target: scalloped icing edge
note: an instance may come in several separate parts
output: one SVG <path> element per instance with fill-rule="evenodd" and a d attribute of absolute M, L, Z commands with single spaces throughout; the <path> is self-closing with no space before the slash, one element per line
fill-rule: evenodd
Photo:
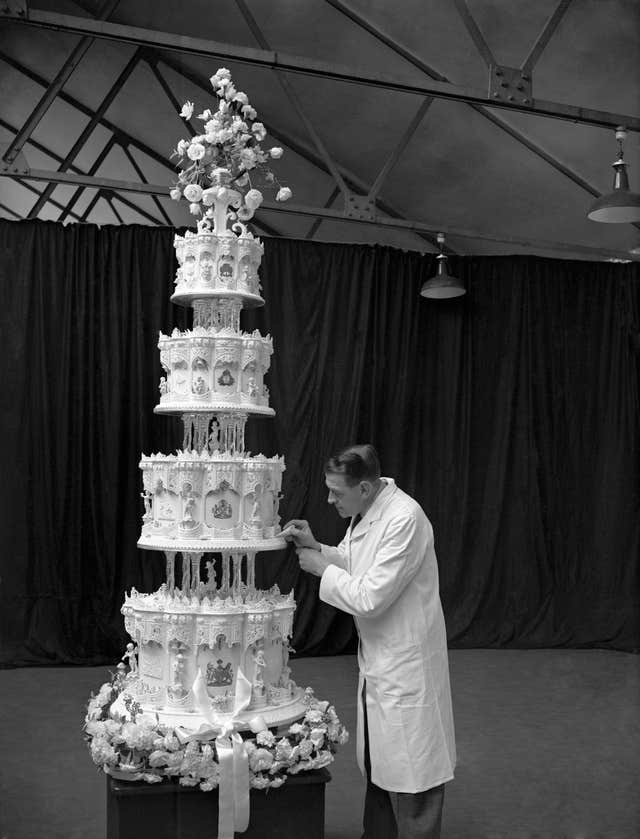
<path fill-rule="evenodd" d="M 222 552 L 239 553 L 253 553 L 282 550 L 288 546 L 284 538 L 277 537 L 261 540 L 179 540 L 146 538 L 141 536 L 137 543 L 138 547 L 142 549 L 191 553 L 218 553 Z"/>
<path fill-rule="evenodd" d="M 154 407 L 154 413 L 191 413 L 195 412 L 210 413 L 220 412 L 253 414 L 267 416 L 275 416 L 276 412 L 273 408 L 266 406 L 253 406 L 248 404 L 225 402 L 226 403 L 216 402 L 204 403 L 201 401 L 197 403 L 183 402 L 160 403 Z"/>

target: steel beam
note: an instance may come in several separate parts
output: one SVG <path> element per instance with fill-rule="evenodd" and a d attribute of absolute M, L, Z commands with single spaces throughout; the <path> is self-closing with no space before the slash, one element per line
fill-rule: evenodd
<path fill-rule="evenodd" d="M 469 10 L 465 0 L 453 0 L 456 9 L 467 31 L 475 45 L 478 51 L 488 67 L 491 67 L 497 64 L 495 59 L 475 20 Z"/>
<path fill-rule="evenodd" d="M 308 240 L 312 240 L 316 233 L 322 223 L 322 219 L 316 218 L 310 228 L 305 237 Z M 336 186 L 323 206 L 326 208 L 330 208 L 335 200 L 340 195 L 340 191 Z"/>
<path fill-rule="evenodd" d="M 89 169 L 87 174 L 91 176 L 96 175 L 100 167 L 112 149 L 116 142 L 115 135 L 112 135 L 107 142 L 98 156 Z M 84 187 L 78 187 L 74 192 L 67 203 L 65 212 L 63 212 L 58 221 L 63 223 L 66 218 L 67 214 L 71 211 L 79 199 L 84 190 Z"/>
<path fill-rule="evenodd" d="M 98 190 L 93 197 L 85 210 L 82 215 L 80 219 L 81 222 L 86 222 L 91 212 L 94 208 L 97 203 L 103 195 L 102 190 Z"/>
<path fill-rule="evenodd" d="M 590 258 L 606 258 L 629 259 L 629 254 L 624 251 L 592 247 L 571 243 L 532 239 L 488 233 L 484 231 L 448 227 L 439 221 L 435 223 L 377 216 L 372 220 L 354 217 L 348 217 L 342 212 L 326 208 L 271 201 L 265 201 L 261 206 L 262 210 L 357 224 L 367 224 L 377 227 L 400 230 L 411 233 L 429 233 L 442 232 L 449 236 L 476 239 L 525 247 L 531 247 L 571 254 L 581 253 Z M 166 185 L 147 184 L 77 175 L 69 172 L 55 172 L 30 169 L 20 172 L 6 168 L 0 171 L 0 176 L 15 177 L 64 183 L 80 184 L 97 188 L 101 191 L 121 191 L 152 195 L 166 196 Z"/>
<path fill-rule="evenodd" d="M 124 224 L 123 219 L 119 213 L 114 205 L 114 200 L 113 200 L 115 196 L 113 194 L 103 195 L 105 199 L 111 210 L 115 216 L 119 224 Z"/>
<path fill-rule="evenodd" d="M 77 44 L 31 113 L 3 156 L 4 161 L 9 163 L 13 162 L 26 142 L 48 110 L 62 88 L 83 58 L 89 48 L 94 42 L 96 38 L 85 36 Z M 103 19 L 108 18 L 118 5 L 119 0 L 107 0 L 99 11 L 98 18 Z"/>
<path fill-rule="evenodd" d="M 175 169 L 169 161 L 168 158 L 134 137 L 106 118 L 102 116 L 98 122 L 108 130 L 118 135 L 128 144 L 144 153 L 151 159 L 168 169 L 175 175 Z M 48 80 L 41 76 L 12 57 L 0 51 L 0 59 L 35 83 L 45 87 L 49 84 Z M 63 101 L 90 119 L 95 115 L 93 110 L 62 90 L 58 96 Z"/>
<path fill-rule="evenodd" d="M 275 76 L 281 87 L 307 131 L 338 187 L 345 197 L 350 193 L 343 178 L 313 124 L 305 112 L 293 87 L 287 78 L 276 70 Z M 270 46 L 246 4 L 243 0 L 236 0 L 236 4 L 260 47 L 263 51 L 270 51 Z"/>
<path fill-rule="evenodd" d="M 82 184 L 72 196 L 66 207 L 49 197 L 49 203 L 63 211 L 58 221 L 63 222 L 67 215 L 72 215 L 78 222 L 81 218 L 70 210 L 74 205 L 87 184 Z M 93 174 L 92 169 L 97 168 L 96 164 L 104 158 L 115 142 L 120 142 L 114 135 L 106 144 L 98 158 L 93 164 L 89 173 L 85 173 L 76 166 L 70 166 L 70 170 L 78 176 L 86 178 Z M 118 196 L 121 203 L 130 208 L 143 217 L 155 224 L 161 223 L 158 219 L 123 196 Z M 27 143 L 59 163 L 62 163 L 62 157 L 34 139 L 30 138 Z M 15 163 L 10 166 L 3 164 L 0 168 L 0 173 L 3 168 L 8 171 L 8 176 L 14 177 L 10 174 L 11 170 L 19 172 L 20 168 Z M 9 131 L 15 134 L 18 130 L 0 118 L 0 125 Z M 40 196 L 42 192 L 24 183 L 20 177 L 13 178 Z M 28 166 L 21 170 L 29 173 Z"/>
<path fill-rule="evenodd" d="M 482 240 L 528 248 L 537 248 L 562 253 L 563 255 L 580 253 L 592 259 L 621 259 L 625 261 L 640 261 L 640 256 L 636 257 L 627 251 L 591 247 L 573 243 L 534 239 L 496 234 L 489 234 L 483 231 L 449 227 L 440 222 L 432 223 L 425 221 L 413 221 L 402 219 L 390 219 L 378 217 L 373 221 L 361 218 L 348 218 L 341 212 L 315 207 L 293 204 L 280 205 L 273 202 L 264 202 L 263 209 L 295 214 L 299 216 L 320 217 L 337 221 L 359 224 L 366 224 L 384 228 L 404 230 L 410 232 L 441 232 L 448 236 Z"/>
<path fill-rule="evenodd" d="M 389 157 L 377 177 L 368 194 L 369 200 L 375 200 L 384 181 L 415 133 L 426 113 L 433 101 L 433 97 L 426 97 L 421 104 L 417 112 L 401 138 L 398 144 Z"/>
<path fill-rule="evenodd" d="M 513 127 L 490 109 L 485 106 L 470 104 L 470 107 L 501 130 L 508 134 L 534 154 L 543 160 L 593 196 L 599 197 L 600 191 L 579 175 L 517 129 Z M 390 49 L 430 77 L 442 81 L 448 81 L 447 77 L 423 61 L 417 56 L 399 44 L 365 17 L 351 9 L 341 0 L 326 0 L 327 3 L 348 18 Z"/>
<path fill-rule="evenodd" d="M 148 181 L 129 148 L 124 144 L 122 148 L 126 156 L 142 183 L 148 183 Z M 159 198 L 155 194 L 152 198 L 159 212 L 168 226 L 173 226 L 173 222 L 160 202 Z"/>
<path fill-rule="evenodd" d="M 105 96 L 90 120 L 83 130 L 71 149 L 64 159 L 61 165 L 61 170 L 66 170 L 75 159 L 104 114 L 108 109 L 139 62 L 139 51 L 137 50 L 129 60 L 114 83 Z M 29 218 L 35 218 L 55 187 L 51 185 L 44 190 L 41 197 L 36 203 L 29 214 Z"/>
<path fill-rule="evenodd" d="M 20 184 L 25 189 L 39 196 L 42 193 L 37 188 L 28 183 L 22 178 L 16 176 L 11 179 Z M 48 202 L 54 207 L 62 211 L 65 210 L 65 206 L 51 197 Z M 80 216 L 72 212 L 68 213 L 78 222 L 82 220 Z"/>
<path fill-rule="evenodd" d="M 526 104 L 515 101 L 490 100 L 485 91 L 436 81 L 421 84 L 377 73 L 366 74 L 344 66 L 273 51 L 259 50 L 176 34 L 55 13 L 35 9 L 29 11 L 28 20 L 14 14 L 0 11 L 0 16 L 19 23 L 79 34 L 89 34 L 98 38 L 177 52 L 182 52 L 209 58 L 213 56 L 251 65 L 358 85 L 450 100 L 494 107 L 611 129 L 624 124 L 628 130 L 640 131 L 640 117 L 609 112 L 538 99 Z"/>
<path fill-rule="evenodd" d="M 178 114 L 182 111 L 182 107 L 165 78 L 158 67 L 158 56 L 146 50 L 142 56 L 152 71 L 155 77 L 172 106 Z M 196 131 L 191 124 L 190 120 L 185 120 L 184 123 L 187 130 L 192 137 L 196 135 Z"/>
<path fill-rule="evenodd" d="M 522 72 L 530 76 L 534 67 L 552 36 L 555 32 L 570 4 L 573 0 L 560 0 L 559 4 L 550 16 L 532 47 L 529 54 L 521 66 Z"/>
<path fill-rule="evenodd" d="M 12 216 L 17 220 L 21 220 L 22 217 L 16 212 L 8 206 L 1 202 L 0 203 L 0 210 Z"/>

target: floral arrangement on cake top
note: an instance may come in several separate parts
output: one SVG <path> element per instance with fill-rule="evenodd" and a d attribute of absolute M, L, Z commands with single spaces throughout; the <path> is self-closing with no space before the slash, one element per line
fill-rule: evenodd
<path fill-rule="evenodd" d="M 126 683 L 119 673 L 101 687 L 97 695 L 92 695 L 87 708 L 84 729 L 93 762 L 105 772 L 119 779 L 157 783 L 166 778 L 177 777 L 182 786 L 197 786 L 205 792 L 218 788 L 220 777 L 220 763 L 217 752 L 216 733 L 212 731 L 206 736 L 161 724 L 148 714 L 143 714 L 140 705 L 129 697 L 125 698 L 126 716 L 112 709 Z M 347 742 L 349 735 L 332 706 L 326 701 L 319 701 L 307 687 L 307 710 L 303 718 L 289 726 L 286 733 L 277 735 L 267 728 L 255 734 L 247 732 L 244 744 L 248 758 L 251 787 L 258 789 L 275 788 L 285 783 L 286 775 L 327 766 L 333 761 L 337 746 Z"/>
<path fill-rule="evenodd" d="M 245 93 L 236 89 L 228 69 L 220 68 L 210 79 L 217 102 L 216 110 L 206 109 L 195 117 L 203 123 L 201 132 L 188 139 L 180 139 L 172 156 L 178 156 L 181 170 L 176 183 L 170 193 L 171 199 L 178 200 L 183 198 L 189 202 L 190 212 L 196 216 L 202 216 L 205 224 L 213 217 L 212 206 L 221 188 L 218 173 L 222 170 L 228 173 L 229 186 L 240 195 L 236 200 L 237 216 L 242 221 L 249 220 L 264 200 L 262 192 L 254 186 L 252 175 L 277 188 L 276 201 L 287 201 L 293 194 L 288 187 L 282 186 L 268 165 L 269 160 L 282 158 L 283 148 L 273 147 L 266 151 L 260 146 L 266 135 L 266 128 L 257 119 L 257 114 Z M 195 105 L 187 100 L 179 115 L 189 121 L 193 119 Z"/>

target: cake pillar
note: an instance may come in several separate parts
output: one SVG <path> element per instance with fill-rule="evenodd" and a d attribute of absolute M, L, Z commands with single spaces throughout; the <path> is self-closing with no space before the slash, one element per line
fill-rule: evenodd
<path fill-rule="evenodd" d="M 230 556 L 227 554 L 223 554 L 222 559 L 222 572 L 221 595 L 223 597 L 229 596 L 230 592 Z"/>
<path fill-rule="evenodd" d="M 190 553 L 183 553 L 182 562 L 182 574 L 181 589 L 184 595 L 189 592 L 191 585 L 191 570 Z"/>
<path fill-rule="evenodd" d="M 191 558 L 191 590 L 195 592 L 200 582 L 200 562 L 202 555 L 201 553 L 190 554 Z"/>
<path fill-rule="evenodd" d="M 247 554 L 247 585 L 250 591 L 253 592 L 255 591 L 255 554 L 251 553 L 252 554 Z"/>
<path fill-rule="evenodd" d="M 242 579 L 241 574 L 242 554 L 233 554 L 233 589 L 234 595 L 240 596 Z"/>
<path fill-rule="evenodd" d="M 168 593 L 173 596 L 175 588 L 175 551 L 165 551 L 166 563 L 166 577 Z"/>

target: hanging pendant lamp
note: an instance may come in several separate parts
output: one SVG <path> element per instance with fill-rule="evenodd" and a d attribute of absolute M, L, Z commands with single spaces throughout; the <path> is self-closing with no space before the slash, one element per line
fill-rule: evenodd
<path fill-rule="evenodd" d="M 437 268 L 436 275 L 424 283 L 420 292 L 421 296 L 431 299 L 445 299 L 458 297 L 464 295 L 466 291 L 461 281 L 448 273 L 448 259 L 443 250 L 445 239 L 444 233 L 437 233 L 437 241 L 440 248 L 440 252 L 437 257 Z"/>
<path fill-rule="evenodd" d="M 588 218 L 594 221 L 608 223 L 631 223 L 640 221 L 640 195 L 630 191 L 628 176 L 626 169 L 628 164 L 624 161 L 623 142 L 627 134 L 623 127 L 618 127 L 615 134 L 618 145 L 618 159 L 612 164 L 615 173 L 612 191 L 601 196 L 594 202 L 588 213 Z"/>

